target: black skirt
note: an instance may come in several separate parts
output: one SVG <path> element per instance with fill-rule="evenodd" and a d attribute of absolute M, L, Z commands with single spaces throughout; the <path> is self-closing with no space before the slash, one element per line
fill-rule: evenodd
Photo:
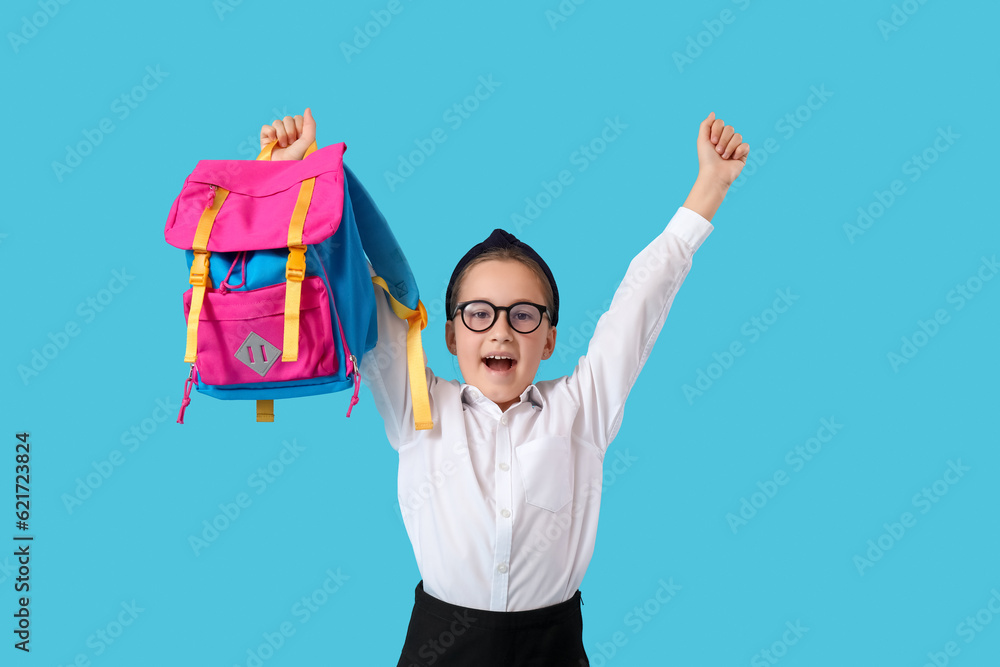
<path fill-rule="evenodd" d="M 426 593 L 421 580 L 416 587 L 414 605 L 398 667 L 590 667 L 582 639 L 581 594 L 579 590 L 567 601 L 551 606 L 527 611 L 499 612 L 460 607 L 440 600 Z"/>

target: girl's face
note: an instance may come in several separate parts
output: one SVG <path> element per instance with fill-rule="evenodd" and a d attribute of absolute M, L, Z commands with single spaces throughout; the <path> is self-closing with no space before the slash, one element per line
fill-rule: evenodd
<path fill-rule="evenodd" d="M 541 324 L 535 331 L 525 334 L 517 332 L 510 326 L 506 311 L 499 311 L 492 327 L 486 331 L 477 333 L 467 328 L 458 314 L 446 323 L 446 343 L 450 351 L 458 357 L 459 366 L 465 382 L 476 387 L 504 411 L 519 400 L 520 395 L 534 380 L 540 361 L 550 357 L 555 346 L 556 329 L 551 326 L 548 315 L 543 315 Z M 488 260 L 475 265 L 466 273 L 455 299 L 455 303 L 477 300 L 486 300 L 497 306 L 508 306 L 521 301 L 544 304 L 545 298 L 543 288 L 536 274 L 523 264 L 515 260 Z M 490 355 L 510 356 L 514 361 L 510 370 L 495 370 L 486 365 L 485 358 Z"/>

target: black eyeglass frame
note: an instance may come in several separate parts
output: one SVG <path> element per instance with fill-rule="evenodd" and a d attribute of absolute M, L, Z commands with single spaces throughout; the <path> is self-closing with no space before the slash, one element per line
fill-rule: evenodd
<path fill-rule="evenodd" d="M 541 319 L 542 315 L 549 316 L 550 321 L 547 305 L 524 301 L 520 301 L 505 307 L 497 306 L 490 302 L 482 299 L 457 303 L 453 318 L 458 315 L 467 329 L 476 333 L 483 333 L 490 330 L 497 320 L 501 311 L 506 311 L 506 315 L 510 328 L 518 333 L 525 334 L 530 334 L 537 330 L 541 324 Z M 488 326 L 483 329 L 479 330 L 472 329 L 465 320 L 464 315 L 464 309 L 469 305 L 476 303 L 484 303 L 492 307 L 494 312 L 492 320 Z M 534 328 L 526 332 L 518 330 L 514 325 L 510 319 L 510 310 L 520 305 L 529 305 L 539 309 L 539 317 L 538 322 Z"/>

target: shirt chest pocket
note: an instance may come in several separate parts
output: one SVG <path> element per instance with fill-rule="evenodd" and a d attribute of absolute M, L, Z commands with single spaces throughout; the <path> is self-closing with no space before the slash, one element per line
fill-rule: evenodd
<path fill-rule="evenodd" d="M 525 442 L 515 448 L 520 475 L 525 491 L 526 502 L 531 505 L 554 512 L 564 507 L 572 498 L 571 469 L 571 442 L 569 436 L 546 436 Z"/>

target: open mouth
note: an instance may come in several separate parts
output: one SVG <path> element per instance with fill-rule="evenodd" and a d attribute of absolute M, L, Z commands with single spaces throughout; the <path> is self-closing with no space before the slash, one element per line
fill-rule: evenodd
<path fill-rule="evenodd" d="M 516 365 L 517 361 L 511 358 L 498 355 L 493 355 L 482 358 L 482 362 L 492 371 L 498 373 L 506 373 L 511 372 Z"/>

